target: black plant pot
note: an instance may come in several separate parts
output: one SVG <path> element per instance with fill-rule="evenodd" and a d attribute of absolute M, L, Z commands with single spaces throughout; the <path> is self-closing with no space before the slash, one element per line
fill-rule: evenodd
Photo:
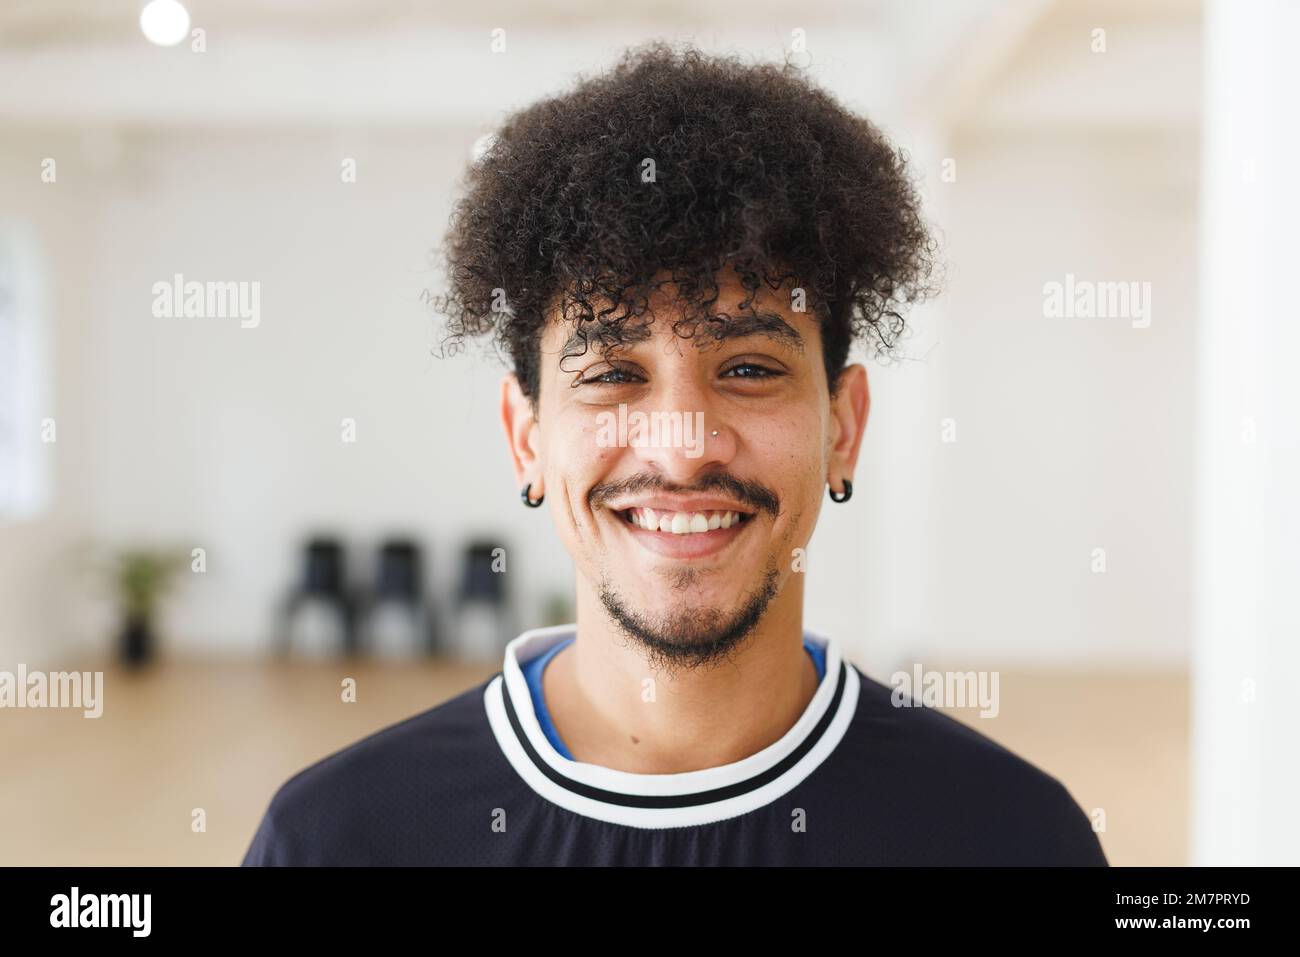
<path fill-rule="evenodd" d="M 155 638 L 152 628 L 152 624 L 148 616 L 131 613 L 124 622 L 120 637 L 122 661 L 128 668 L 141 668 L 153 659 L 155 651 Z"/>

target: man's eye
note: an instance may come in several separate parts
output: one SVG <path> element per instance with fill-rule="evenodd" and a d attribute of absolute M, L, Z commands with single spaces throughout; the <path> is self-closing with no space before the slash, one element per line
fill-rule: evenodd
<path fill-rule="evenodd" d="M 635 375 L 628 370 L 622 368 L 614 367 L 602 373 L 586 376 L 580 380 L 580 384 L 623 384 L 637 381 Z"/>
<path fill-rule="evenodd" d="M 758 364 L 746 362 L 734 366 L 723 373 L 724 377 L 729 376 L 733 373 L 739 373 L 734 377 L 741 378 L 770 378 L 779 376 L 783 373 Z"/>

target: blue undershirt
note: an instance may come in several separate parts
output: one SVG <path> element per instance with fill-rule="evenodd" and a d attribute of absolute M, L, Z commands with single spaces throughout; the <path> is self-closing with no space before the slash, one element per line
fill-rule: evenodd
<path fill-rule="evenodd" d="M 550 743 L 558 753 L 567 759 L 574 760 L 560 738 L 551 719 L 545 702 L 542 685 L 542 675 L 546 666 L 557 653 L 576 639 L 570 638 L 556 644 L 543 653 L 524 663 L 521 668 L 529 688 L 535 714 L 543 732 Z M 804 638 L 803 646 L 814 662 L 819 684 L 823 678 L 825 671 L 825 649 Z"/>

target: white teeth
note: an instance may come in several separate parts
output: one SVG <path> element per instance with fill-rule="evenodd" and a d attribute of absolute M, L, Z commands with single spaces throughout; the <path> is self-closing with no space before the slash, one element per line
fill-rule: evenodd
<path fill-rule="evenodd" d="M 647 508 L 633 508 L 628 511 L 629 521 L 638 527 L 649 530 L 675 534 L 697 534 L 719 529 L 726 529 L 741 523 L 741 513 L 733 511 L 675 512 L 660 512 Z"/>

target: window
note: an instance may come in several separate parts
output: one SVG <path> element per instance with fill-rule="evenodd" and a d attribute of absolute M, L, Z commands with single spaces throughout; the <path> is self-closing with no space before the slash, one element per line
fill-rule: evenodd
<path fill-rule="evenodd" d="M 30 232 L 20 225 L 0 222 L 0 520 L 22 519 L 37 516 L 48 500 L 48 444 L 57 438 L 53 414 L 48 405 L 48 378 L 39 293 L 38 262 Z"/>

